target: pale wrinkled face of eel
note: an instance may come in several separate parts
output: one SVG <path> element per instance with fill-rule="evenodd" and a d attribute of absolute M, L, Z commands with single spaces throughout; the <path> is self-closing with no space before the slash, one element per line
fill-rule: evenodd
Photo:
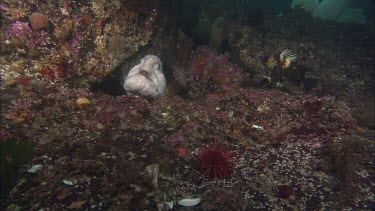
<path fill-rule="evenodd" d="M 124 89 L 127 91 L 128 95 L 133 95 L 142 96 L 150 99 L 154 99 L 165 94 L 166 85 L 166 81 L 162 69 L 162 64 L 161 60 L 157 57 L 152 55 L 146 55 L 141 61 L 138 65 L 134 66 L 129 72 L 125 79 L 124 85 Z"/>

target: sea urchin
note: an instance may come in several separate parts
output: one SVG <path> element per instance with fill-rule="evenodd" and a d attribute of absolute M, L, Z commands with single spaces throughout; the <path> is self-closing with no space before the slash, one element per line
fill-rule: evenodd
<path fill-rule="evenodd" d="M 199 162 L 200 169 L 203 174 L 208 177 L 215 178 L 222 178 L 229 174 L 231 171 L 234 165 L 233 164 L 233 154 L 223 147 L 214 145 L 206 148 L 202 149 L 200 153 L 197 157 L 197 161 Z"/>

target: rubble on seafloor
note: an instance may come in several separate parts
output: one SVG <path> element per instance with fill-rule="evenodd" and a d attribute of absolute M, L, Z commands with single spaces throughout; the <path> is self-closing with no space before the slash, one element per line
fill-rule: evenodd
<path fill-rule="evenodd" d="M 31 142 L 35 144 L 36 156 L 20 168 L 20 178 L 10 192 L 8 203 L 28 209 L 99 208 L 135 208 L 154 209 L 167 206 L 167 202 L 176 202 L 184 198 L 201 198 L 199 209 L 221 208 L 226 209 L 309 209 L 348 208 L 369 209 L 374 201 L 372 193 L 374 187 L 371 179 L 373 163 L 371 156 L 373 141 L 369 135 L 372 131 L 358 125 L 346 105 L 333 97 L 318 97 L 306 94 L 290 95 L 277 90 L 259 90 L 251 88 L 230 87 L 224 92 L 213 92 L 202 98 L 187 100 L 177 96 L 159 98 L 152 102 L 139 97 L 101 95 L 96 96 L 88 90 L 63 88 L 53 85 L 38 90 L 29 85 L 12 85 L 1 90 L 2 138 L 15 139 L 19 142 Z M 201 149 L 218 144 L 233 153 L 233 168 L 227 176 L 217 179 L 207 177 L 200 170 L 196 159 Z M 37 165 L 44 165 L 31 174 L 25 171 Z M 88 103 L 78 105 L 76 100 L 84 97 Z"/>

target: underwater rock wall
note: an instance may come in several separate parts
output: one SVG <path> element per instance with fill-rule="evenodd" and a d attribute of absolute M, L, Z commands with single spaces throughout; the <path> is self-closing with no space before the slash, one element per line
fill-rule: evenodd
<path fill-rule="evenodd" d="M 60 1 L 6 1 L 0 2 L 0 7 L 2 24 L 0 32 L 1 51 L 0 72 L 3 80 L 13 79 L 20 75 L 41 79 L 53 82 L 61 82 L 73 84 L 77 86 L 87 86 L 88 80 L 95 81 L 108 74 L 124 60 L 135 53 L 142 46 L 146 45 L 152 36 L 158 15 L 158 4 L 141 4 L 136 1 L 129 1 L 125 3 L 119 0 L 111 1 L 101 1 L 95 0 L 80 2 L 64 0 Z"/>

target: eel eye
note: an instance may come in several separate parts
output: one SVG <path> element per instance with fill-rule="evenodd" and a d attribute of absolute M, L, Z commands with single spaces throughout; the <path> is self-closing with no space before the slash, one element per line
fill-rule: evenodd
<path fill-rule="evenodd" d="M 159 64 L 155 64 L 154 67 L 155 70 L 160 70 L 160 65 Z"/>

